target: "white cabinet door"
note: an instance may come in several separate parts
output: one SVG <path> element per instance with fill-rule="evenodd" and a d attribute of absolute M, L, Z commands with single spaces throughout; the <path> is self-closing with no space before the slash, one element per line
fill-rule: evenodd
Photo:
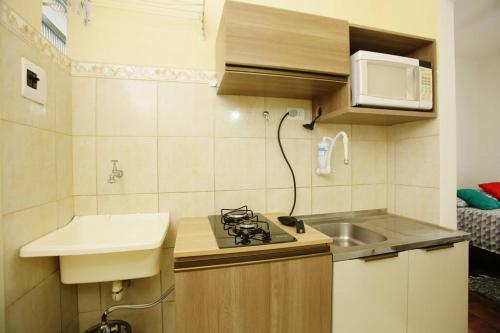
<path fill-rule="evenodd" d="M 332 333 L 406 333 L 407 307 L 408 259 L 408 252 L 395 253 L 393 257 L 374 257 L 335 262 L 333 270 L 333 310 Z"/>
<path fill-rule="evenodd" d="M 421 249 L 409 251 L 409 280 L 408 303 L 408 333 L 467 333 L 468 307 L 468 242 L 461 242 L 431 249 Z"/>

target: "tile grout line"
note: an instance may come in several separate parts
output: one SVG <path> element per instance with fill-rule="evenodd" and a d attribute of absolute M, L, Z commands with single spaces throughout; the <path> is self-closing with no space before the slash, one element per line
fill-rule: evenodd
<path fill-rule="evenodd" d="M 98 196 L 99 192 L 98 187 L 98 135 L 97 137 L 98 131 L 98 83 L 99 79 L 96 78 L 95 81 L 94 91 L 95 91 L 94 97 L 95 101 L 94 105 L 95 109 L 94 111 L 95 115 L 94 124 L 94 140 L 95 162 L 95 173 L 96 177 L 95 181 L 96 205 L 96 214 L 99 214 L 99 203 Z M 100 296 L 100 288 L 99 290 L 99 298 Z"/>
<path fill-rule="evenodd" d="M 157 211 L 159 214 L 160 210 L 160 200 L 159 196 L 160 190 L 160 169 L 159 165 L 160 161 L 159 148 L 159 111 L 160 113 L 159 106 L 159 82 L 156 81 L 156 168 L 157 174 L 156 172 L 157 192 Z"/>

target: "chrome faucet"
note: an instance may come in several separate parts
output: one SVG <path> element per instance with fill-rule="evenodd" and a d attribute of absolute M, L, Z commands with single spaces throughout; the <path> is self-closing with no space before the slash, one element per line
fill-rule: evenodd
<path fill-rule="evenodd" d="M 123 170 L 119 170 L 117 167 L 118 160 L 111 160 L 111 161 L 113 164 L 113 166 L 111 174 L 109 175 L 108 182 L 109 184 L 113 184 L 116 183 L 116 178 L 120 178 L 124 175 Z"/>

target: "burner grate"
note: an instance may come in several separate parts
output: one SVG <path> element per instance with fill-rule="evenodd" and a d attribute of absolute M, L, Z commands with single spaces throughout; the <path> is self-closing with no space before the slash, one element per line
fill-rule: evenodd
<path fill-rule="evenodd" d="M 261 221 L 258 215 L 255 215 L 246 205 L 235 209 L 221 209 L 221 222 L 223 225 L 229 236 L 234 237 L 235 244 L 240 245 L 248 245 L 253 240 L 259 241 L 265 243 L 271 242 L 272 238 L 269 229 L 269 225 L 267 221 Z"/>

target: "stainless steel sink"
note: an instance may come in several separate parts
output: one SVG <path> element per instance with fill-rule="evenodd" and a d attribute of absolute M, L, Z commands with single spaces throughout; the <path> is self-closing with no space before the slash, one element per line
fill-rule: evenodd
<path fill-rule="evenodd" d="M 310 226 L 333 238 L 333 246 L 346 247 L 357 246 L 375 243 L 379 243 L 387 240 L 387 237 L 375 232 L 351 223 L 314 223 Z"/>

